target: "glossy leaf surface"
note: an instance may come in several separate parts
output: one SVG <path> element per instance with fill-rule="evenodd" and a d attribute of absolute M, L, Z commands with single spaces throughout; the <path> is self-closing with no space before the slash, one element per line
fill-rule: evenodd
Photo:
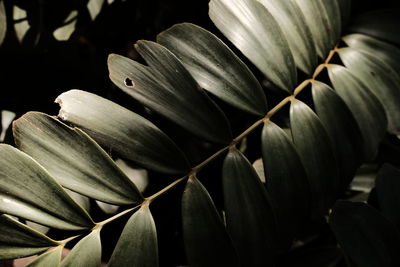
<path fill-rule="evenodd" d="M 385 110 L 388 121 L 388 128 L 389 132 L 396 134 L 400 133 L 400 77 L 394 72 L 390 66 L 382 62 L 378 57 L 350 48 L 342 48 L 338 50 L 341 59 L 350 72 L 363 81 L 370 90 L 381 102 Z"/>
<path fill-rule="evenodd" d="M 74 230 L 91 228 L 94 223 L 86 212 L 72 200 L 57 182 L 51 177 L 47 171 L 29 156 L 13 147 L 2 144 L 0 147 L 0 211 L 12 215 L 30 220 L 45 225 L 61 229 L 70 230 Z"/>
<path fill-rule="evenodd" d="M 224 160 L 222 173 L 226 226 L 242 262 L 251 265 L 265 266 L 273 262 L 272 248 L 278 246 L 279 235 L 277 233 L 277 228 L 274 211 L 268 193 L 258 177 L 254 169 L 242 153 L 233 147 L 229 152 Z"/>
<path fill-rule="evenodd" d="M 321 121 L 323 122 L 328 134 L 331 138 L 342 182 L 341 190 L 345 190 L 353 177 L 358 166 L 361 161 L 362 153 L 362 148 L 361 133 L 355 120 L 350 110 L 342 99 L 337 95 L 335 91 L 327 85 L 321 82 L 316 81 L 312 83 L 312 95 L 316 112 Z"/>
<path fill-rule="evenodd" d="M 398 231 L 394 226 L 376 210 L 370 206 L 364 203 L 342 201 L 338 201 L 334 206 L 329 221 L 330 225 L 340 245 L 350 259 L 354 262 L 356 266 L 381 267 L 400 266 L 400 261 L 398 251 L 400 251 L 400 235 Z"/>
<path fill-rule="evenodd" d="M 249 69 L 220 39 L 210 32 L 196 25 L 187 23 L 183 23 L 174 26 L 158 35 L 157 40 L 177 56 L 182 62 L 201 87 L 228 103 L 240 109 L 252 114 L 259 116 L 264 116 L 267 110 L 267 102 L 261 86 Z"/>
<path fill-rule="evenodd" d="M 211 19 L 220 31 L 275 85 L 288 92 L 292 92 L 297 81 L 296 71 L 293 57 L 290 50 L 289 45 L 283 33 L 275 19 L 271 14 L 262 4 L 257 1 L 251 0 L 212 0 L 209 4 L 209 15 Z"/>
<path fill-rule="evenodd" d="M 376 97 L 369 91 L 367 87 L 346 68 L 338 65 L 328 65 L 328 74 L 335 90 L 344 101 L 351 111 L 360 128 L 363 140 L 363 147 L 364 160 L 371 161 L 376 155 L 378 146 L 382 139 L 387 128 L 387 120 L 382 105 Z"/>
<path fill-rule="evenodd" d="M 73 267 L 77 266 L 92 267 L 96 267 L 100 266 L 101 260 L 101 248 L 100 233 L 100 229 L 96 229 L 79 241 L 62 261 L 59 267 Z"/>
<path fill-rule="evenodd" d="M 274 205 L 277 216 L 278 223 L 286 234 L 289 242 L 294 236 L 306 219 L 309 219 L 311 208 L 310 189 L 306 173 L 299 156 L 292 142 L 284 131 L 278 126 L 271 121 L 267 121 L 264 125 L 262 132 L 262 148 L 263 162 L 266 181 L 266 187 L 270 195 Z"/>
<path fill-rule="evenodd" d="M 194 177 L 190 177 L 187 182 L 183 195 L 182 202 L 182 217 L 184 242 L 187 259 L 190 266 L 198 267 L 203 266 L 240 266 L 236 253 L 231 240 L 227 233 L 222 221 L 210 196 L 202 184 Z"/>
<path fill-rule="evenodd" d="M 295 100 L 291 102 L 290 111 L 290 118 L 293 140 L 307 174 L 311 191 L 312 211 L 312 217 L 317 218 L 326 213 L 333 203 L 337 196 L 340 188 L 340 182 L 337 171 L 337 166 L 330 139 L 323 125 L 315 113 L 309 107 L 299 100 Z"/>
<path fill-rule="evenodd" d="M 45 114 L 30 112 L 15 121 L 13 126 L 14 136 L 17 147 L 34 158 L 56 179 L 64 186 L 69 189 L 98 200 L 115 204 L 132 204 L 141 202 L 143 198 L 135 186 L 116 165 L 114 162 L 100 146 L 84 132 L 76 128 L 72 128 Z"/>
<path fill-rule="evenodd" d="M 55 266 L 59 266 L 59 264 L 61 260 L 62 251 L 64 248 L 63 246 L 59 246 L 46 252 L 35 259 L 26 265 L 24 266 L 27 267 L 32 267 Z"/>
<path fill-rule="evenodd" d="M 95 139 L 98 143 L 107 147 L 118 153 L 122 157 L 133 161 L 140 165 L 148 168 L 154 170 L 167 173 L 182 173 L 187 171 L 188 167 L 188 163 L 184 155 L 171 139 L 152 123 L 144 118 L 108 100 L 93 94 L 78 90 L 72 90 L 64 93 L 59 96 L 56 101 L 61 107 L 59 115 L 60 118 L 77 126 L 82 129 Z"/>
<path fill-rule="evenodd" d="M 154 267 L 158 266 L 158 249 L 156 228 L 154 220 L 148 206 L 143 206 L 133 214 L 126 224 L 110 260 L 109 267 L 128 266 Z"/>
<path fill-rule="evenodd" d="M 306 19 L 295 1 L 268 0 L 259 0 L 269 11 L 273 17 L 274 17 L 284 33 L 287 39 L 297 67 L 307 74 L 311 74 L 317 63 L 317 58 L 315 46 L 310 30 L 306 24 Z"/>
<path fill-rule="evenodd" d="M 17 221 L 13 219 L 6 215 L 0 215 L 0 259 L 10 259 L 29 256 L 40 252 L 44 251 L 50 247 L 59 245 L 57 241 L 55 241 L 40 233 Z"/>
<path fill-rule="evenodd" d="M 146 106 L 194 134 L 209 141 L 225 144 L 231 142 L 231 134 L 229 124 L 225 116 L 215 103 L 208 97 L 204 91 L 200 89 L 198 84 L 185 68 L 178 58 L 167 49 L 159 44 L 148 41 L 138 41 L 135 47 L 138 52 L 145 60 L 148 66 L 143 65 L 128 58 L 113 54 L 108 57 L 108 64 L 111 80 L 121 89 Z"/>

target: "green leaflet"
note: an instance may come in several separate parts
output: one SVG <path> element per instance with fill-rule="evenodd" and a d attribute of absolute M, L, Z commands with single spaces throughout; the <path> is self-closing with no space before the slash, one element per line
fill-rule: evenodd
<path fill-rule="evenodd" d="M 341 247 L 356 266 L 385 267 L 400 266 L 400 259 L 399 255 L 400 247 L 400 235 L 397 229 L 375 209 L 364 203 L 351 202 L 345 201 L 339 201 L 334 206 L 329 219 L 329 223 Z"/>
<path fill-rule="evenodd" d="M 46 114 L 40 113 L 29 112 L 14 122 L 13 129 L 15 142 L 18 148 L 31 156 L 36 160 L 61 184 L 67 188 L 95 199 L 114 204 L 136 204 L 144 199 L 135 186 L 115 164 L 102 148 L 98 145 L 86 134 L 82 131 L 76 128 L 71 128 Z"/>
<path fill-rule="evenodd" d="M 209 4 L 209 16 L 220 31 L 266 76 L 269 80 L 280 88 L 289 93 L 293 91 L 297 82 L 297 75 L 293 57 L 290 50 L 289 45 L 283 33 L 275 19 L 271 14 L 262 4 L 257 1 L 251 0 L 212 0 Z"/>
<path fill-rule="evenodd" d="M 84 130 L 100 144 L 111 149 L 121 156 L 149 169 L 167 173 L 185 173 L 189 168 L 187 160 L 181 151 L 171 139 L 152 123 L 144 118 L 108 100 L 88 92 L 77 90 L 71 90 L 59 95 L 56 101 L 61 107 L 59 115 L 60 118 L 73 124 Z"/>
<path fill-rule="evenodd" d="M 381 103 L 379 101 L 358 78 L 353 75 L 349 70 L 342 66 L 330 64 L 327 69 L 331 81 L 336 92 L 344 101 L 352 113 L 357 122 L 362 134 L 364 160 L 369 161 L 373 160 L 376 155 L 379 144 L 383 138 L 387 128 L 387 121 L 384 110 Z"/>
<path fill-rule="evenodd" d="M 332 16 L 331 11 L 329 9 L 332 4 L 333 7 L 333 0 L 293 0 L 298 6 L 301 10 L 305 18 L 307 25 L 311 32 L 316 48 L 316 50 L 320 58 L 325 59 L 329 52 L 334 46 L 338 40 L 336 38 L 338 25 L 340 25 L 340 16 L 336 17 L 333 21 L 328 15 Z"/>
<path fill-rule="evenodd" d="M 204 187 L 195 176 L 191 176 L 188 180 L 182 198 L 182 213 L 183 233 L 185 249 L 189 265 L 194 267 L 211 266 L 240 266 L 236 253 L 231 240 L 227 233 L 222 221 L 210 196 Z"/>
<path fill-rule="evenodd" d="M 0 47 L 3 42 L 6 34 L 7 27 L 7 23 L 5 9 L 4 2 L 2 1 L 0 1 Z"/>
<path fill-rule="evenodd" d="M 210 32 L 196 25 L 187 23 L 174 25 L 174 26 L 158 35 L 157 41 L 166 47 L 178 57 L 182 62 L 201 87 L 228 103 L 242 110 L 260 117 L 264 116 L 267 110 L 267 102 L 261 86 L 254 75 L 244 63 L 223 42 Z"/>
<path fill-rule="evenodd" d="M 354 32 L 366 34 L 373 37 L 392 43 L 396 45 L 400 45 L 400 35 L 398 34 L 398 30 L 400 25 L 400 21 L 397 9 L 379 9 L 381 10 L 376 10 L 359 15 L 351 24 L 348 29 L 349 32 Z"/>
<path fill-rule="evenodd" d="M 378 173 L 375 181 L 376 195 L 380 210 L 383 215 L 396 226 L 399 231 L 400 229 L 400 216 L 399 212 L 400 206 L 400 200 L 399 196 L 400 188 L 400 170 L 388 164 L 384 164 L 381 168 Z"/>
<path fill-rule="evenodd" d="M 156 226 L 148 205 L 144 204 L 140 209 L 133 214 L 126 224 L 109 262 L 108 266 L 113 267 L 125 266 L 156 267 L 158 266 L 158 248 Z"/>
<path fill-rule="evenodd" d="M 332 142 L 338 165 L 339 173 L 342 182 L 341 191 L 345 190 L 354 176 L 356 170 L 361 162 L 362 152 L 362 148 L 361 133 L 356 121 L 353 116 L 350 110 L 345 103 L 336 93 L 332 88 L 322 82 L 314 81 L 312 84 L 312 95 L 317 115 L 323 123 Z"/>
<path fill-rule="evenodd" d="M 42 267 L 49 266 L 47 267 L 55 266 L 59 266 L 59 264 L 61 260 L 62 251 L 64 248 L 64 246 L 57 246 L 56 248 L 52 249 L 41 255 L 35 259 L 25 266 L 26 267 Z"/>
<path fill-rule="evenodd" d="M 310 218 L 311 208 L 310 189 L 306 173 L 302 164 L 299 156 L 292 142 L 284 131 L 270 120 L 264 124 L 262 132 L 262 156 L 266 181 L 266 187 L 271 197 L 277 218 L 278 224 L 286 235 L 281 239 L 286 238 L 289 246 L 294 236 L 301 228 L 305 221 Z"/>
<path fill-rule="evenodd" d="M 13 219 L 8 216 L 3 214 L 4 215 L 0 215 L 0 259 L 10 259 L 29 256 L 40 252 L 44 251 L 50 247 L 59 245 L 59 243 L 38 232 L 19 222 Z"/>
<path fill-rule="evenodd" d="M 273 17 L 274 17 L 284 33 L 287 39 L 297 67 L 307 74 L 312 74 L 317 63 L 317 58 L 315 46 L 310 30 L 306 24 L 306 20 L 296 2 L 292 1 L 272 0 L 257 0 L 266 7 Z"/>
<path fill-rule="evenodd" d="M 47 171 L 29 156 L 18 150 L 8 145 L 2 144 L 0 146 L 0 212 L 2 212 L 36 222 L 45 225 L 56 228 L 68 230 L 74 230 L 87 229 L 93 227 L 94 223 L 87 213 L 71 199 L 58 183 L 51 177 Z"/>
<path fill-rule="evenodd" d="M 277 233 L 277 228 L 275 216 L 268 193 L 258 177 L 254 169 L 242 153 L 235 148 L 232 148 L 224 159 L 222 174 L 225 212 L 227 229 L 232 239 L 241 261 L 244 265 L 259 266 L 266 266 L 273 263 L 273 252 L 272 248 L 276 248 L 280 245 L 278 242 L 280 237 Z"/>
<path fill-rule="evenodd" d="M 311 191 L 312 211 L 312 216 L 314 219 L 326 214 L 328 210 L 336 199 L 340 188 L 341 182 L 338 177 L 337 166 L 330 139 L 323 125 L 315 113 L 309 107 L 299 100 L 293 100 L 290 107 L 290 121 L 294 143 L 307 174 Z"/>
<path fill-rule="evenodd" d="M 342 61 L 349 71 L 365 83 L 365 84 L 370 90 L 381 102 L 385 110 L 388 121 L 388 131 L 394 134 L 400 133 L 400 76 L 388 65 L 383 62 L 377 57 L 352 48 L 340 48 L 338 52 Z"/>
<path fill-rule="evenodd" d="M 318 0 L 321 1 L 326 13 L 325 13 L 328 20 L 330 38 L 330 41 L 331 49 L 339 42 L 341 35 L 341 27 L 342 29 L 341 21 L 342 23 L 340 7 L 338 1 L 339 0 Z"/>
<path fill-rule="evenodd" d="M 78 242 L 73 248 L 67 256 L 61 261 L 60 267 L 74 267 L 78 266 L 87 267 L 96 267 L 100 266 L 101 262 L 101 251 L 100 232 L 101 228 L 97 228 Z"/>
<path fill-rule="evenodd" d="M 337 0 L 339 6 L 341 18 L 341 22 L 342 28 L 348 23 L 350 17 L 351 9 L 352 3 L 351 5 L 351 0 Z"/>
<path fill-rule="evenodd" d="M 382 41 L 364 34 L 351 34 L 343 37 L 342 36 L 342 40 L 350 47 L 355 49 L 359 51 L 365 52 L 376 57 L 377 58 L 387 64 L 395 71 L 400 75 L 400 49 L 393 45 Z"/>
<path fill-rule="evenodd" d="M 139 54 L 144 58 L 148 65 L 146 66 L 122 56 L 111 54 L 108 59 L 108 64 L 111 80 L 121 89 L 146 106 L 185 129 L 197 136 L 209 141 L 222 144 L 228 144 L 232 138 L 229 123 L 221 110 L 206 94 L 199 86 L 177 57 L 164 47 L 156 43 L 148 41 L 138 41 L 135 47 Z"/>

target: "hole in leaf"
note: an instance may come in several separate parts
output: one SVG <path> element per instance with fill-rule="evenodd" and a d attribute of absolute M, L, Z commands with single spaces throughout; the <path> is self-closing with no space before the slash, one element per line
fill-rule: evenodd
<path fill-rule="evenodd" d="M 128 87 L 134 87 L 135 85 L 135 83 L 130 78 L 126 78 L 124 81 L 125 85 Z"/>

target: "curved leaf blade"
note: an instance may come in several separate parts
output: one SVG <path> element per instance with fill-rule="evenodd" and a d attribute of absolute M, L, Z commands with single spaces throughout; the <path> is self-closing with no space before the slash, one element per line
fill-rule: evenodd
<path fill-rule="evenodd" d="M 400 265 L 400 258 L 398 252 L 400 249 L 400 235 L 397 229 L 375 209 L 364 203 L 360 203 L 343 201 L 339 201 L 335 205 L 330 216 L 329 223 L 340 245 L 346 253 L 357 266 L 364 266 L 379 267 L 383 266 L 387 267 Z"/>
<path fill-rule="evenodd" d="M 335 90 L 344 101 L 352 113 L 358 124 L 361 131 L 363 142 L 363 148 L 364 160 L 371 161 L 376 155 L 379 144 L 383 138 L 387 128 L 387 121 L 384 110 L 381 103 L 379 101 L 358 78 L 351 74 L 349 70 L 341 66 L 332 64 L 327 66 L 329 77 Z"/>
<path fill-rule="evenodd" d="M 114 84 L 146 106 L 190 132 L 208 141 L 224 144 L 229 143 L 232 138 L 229 123 L 221 110 L 206 94 L 199 86 L 177 57 L 164 47 L 154 42 L 146 41 L 138 41 L 135 47 L 139 54 L 144 58 L 148 65 L 146 66 L 122 56 L 113 54 L 108 57 L 108 64 L 110 77 Z"/>
<path fill-rule="evenodd" d="M 222 221 L 210 196 L 202 184 L 198 181 L 196 177 L 192 176 L 188 180 L 182 198 L 182 211 L 183 233 L 186 255 L 190 266 L 198 267 L 203 266 L 239 266 L 238 259 L 231 240 L 227 233 Z"/>
<path fill-rule="evenodd" d="M 362 150 L 361 132 L 350 110 L 345 103 L 336 93 L 332 88 L 322 82 L 314 81 L 312 84 L 312 95 L 317 115 L 323 123 L 332 142 L 339 169 L 339 174 L 342 181 L 341 190 L 345 190 L 351 181 L 360 162 L 361 162 Z"/>
<path fill-rule="evenodd" d="M 312 217 L 315 218 L 326 214 L 338 195 L 340 188 L 340 182 L 337 171 L 336 160 L 332 149 L 332 145 L 329 137 L 323 125 L 315 113 L 305 104 L 298 100 L 292 100 L 290 108 L 290 118 L 293 140 L 299 154 L 301 160 L 308 176 L 311 194 L 312 208 Z"/>
<path fill-rule="evenodd" d="M 381 102 L 385 110 L 388 121 L 388 131 L 394 134 L 400 134 L 400 77 L 387 65 L 375 56 L 350 48 L 340 48 L 338 52 L 342 61 L 349 71 L 361 80 L 365 82 L 365 84 L 369 89 Z"/>
<path fill-rule="evenodd" d="M 290 50 L 289 45 L 282 31 L 272 15 L 264 6 L 257 1 L 251 0 L 212 0 L 209 4 L 209 16 L 218 29 L 264 74 L 269 80 L 280 88 L 290 93 L 293 91 L 297 82 L 297 75 L 293 57 Z"/>
<path fill-rule="evenodd" d="M 11 259 L 33 255 L 40 252 L 44 251 L 50 247 L 59 245 L 59 243 L 38 232 L 19 222 L 13 219 L 6 215 L 0 215 L 0 259 Z"/>
<path fill-rule="evenodd" d="M 53 266 L 59 266 L 61 259 L 62 251 L 64 248 L 64 246 L 59 246 L 55 248 L 46 252 L 35 259 L 26 265 L 24 266 L 27 267 L 34 267 Z"/>
<path fill-rule="evenodd" d="M 7 27 L 7 23 L 5 10 L 4 1 L 0 1 L 0 46 L 3 42 L 6 34 Z"/>
<path fill-rule="evenodd" d="M 2 212 L 55 228 L 69 230 L 74 230 L 87 229 L 93 227 L 94 223 L 87 213 L 80 206 L 74 202 L 56 181 L 51 177 L 47 171 L 29 156 L 18 150 L 8 145 L 0 144 L 0 212 Z"/>
<path fill-rule="evenodd" d="M 133 214 L 126 224 L 109 262 L 110 267 L 117 266 L 132 266 L 155 267 L 159 265 L 158 256 L 158 248 L 156 226 L 148 205 L 143 205 L 140 209 Z"/>
<path fill-rule="evenodd" d="M 198 26 L 188 23 L 183 23 L 175 25 L 157 36 L 157 41 L 161 44 L 166 47 L 178 57 L 201 87 L 228 103 L 240 109 L 252 114 L 259 116 L 264 116 L 267 110 L 267 102 L 261 86 L 254 75 L 244 63 L 220 39 L 210 32 Z"/>
<path fill-rule="evenodd" d="M 276 220 L 273 208 L 268 194 L 250 163 L 241 152 L 232 147 L 225 158 L 223 164 L 222 177 L 224 200 L 226 223 L 227 230 L 230 235 L 238 253 L 241 262 L 251 265 L 258 266 L 265 266 L 273 263 L 273 249 L 279 246 L 278 241 Z"/>
<path fill-rule="evenodd" d="M 114 204 L 134 204 L 142 201 L 143 198 L 135 186 L 116 165 L 103 149 L 94 142 L 90 137 L 80 130 L 76 128 L 72 128 L 45 114 L 41 113 L 29 112 L 14 122 L 13 127 L 14 137 L 17 147 L 37 160 L 60 184 L 69 189 L 95 199 Z"/>
<path fill-rule="evenodd" d="M 96 229 L 79 241 L 62 261 L 59 267 L 72 267 L 79 266 L 96 267 L 100 266 L 101 262 L 101 248 L 100 233 L 100 229 Z"/>
<path fill-rule="evenodd" d="M 306 220 L 309 219 L 311 212 L 310 188 L 306 173 L 299 156 L 292 142 L 284 131 L 278 126 L 271 121 L 267 121 L 264 125 L 262 132 L 262 156 L 266 182 L 266 187 L 271 197 L 277 216 L 278 223 L 287 235 L 288 244 L 290 244 L 294 236 L 300 229 Z M 283 163 L 286 167 L 281 167 Z"/>
<path fill-rule="evenodd" d="M 350 0 L 337 0 L 339 6 L 341 18 L 341 24 L 343 29 L 343 26 L 346 26 L 349 21 L 350 15 L 351 15 L 351 11 L 352 1 Z"/>
<path fill-rule="evenodd" d="M 149 169 L 167 173 L 185 173 L 189 168 L 188 162 L 182 151 L 178 148 L 174 142 L 152 123 L 144 118 L 106 99 L 88 92 L 77 90 L 70 90 L 57 97 L 56 102 L 60 104 L 61 108 L 58 116 L 63 120 L 71 123 L 82 129 L 95 139 L 100 144 L 111 149 L 116 152 L 122 157 L 131 160 L 140 165 Z"/>
<path fill-rule="evenodd" d="M 307 74 L 312 74 L 317 63 L 317 58 L 315 46 L 310 30 L 306 24 L 306 20 L 299 7 L 296 2 L 292 1 L 270 0 L 257 0 L 265 6 L 276 20 L 284 33 L 287 39 L 296 64 L 298 68 Z"/>

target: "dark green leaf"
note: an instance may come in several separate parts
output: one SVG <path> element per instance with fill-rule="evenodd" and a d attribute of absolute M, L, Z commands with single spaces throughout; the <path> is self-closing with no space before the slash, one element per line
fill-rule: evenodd
<path fill-rule="evenodd" d="M 312 217 L 315 218 L 326 214 L 336 198 L 340 189 L 341 182 L 338 177 L 337 166 L 330 139 L 323 125 L 315 113 L 306 105 L 302 102 L 297 100 L 293 100 L 290 107 L 290 121 L 294 143 L 296 147 L 308 177 L 311 192 L 312 210 Z"/>
<path fill-rule="evenodd" d="M 157 40 L 175 54 L 183 63 L 201 87 L 228 103 L 238 108 L 255 115 L 260 116 L 264 116 L 267 110 L 267 104 L 266 99 L 260 84 L 248 68 L 223 42 L 210 32 L 193 24 L 183 23 L 174 26 L 158 35 Z"/>
<path fill-rule="evenodd" d="M 343 201 L 339 201 L 334 205 L 329 221 L 330 225 L 340 245 L 345 252 L 358 267 L 387 267 L 400 266 L 400 259 L 399 255 L 400 247 L 400 235 L 397 229 L 375 209 L 364 203 L 360 203 Z"/>
<path fill-rule="evenodd" d="M 400 35 L 397 33 L 399 32 L 400 20 L 398 12 L 398 9 L 379 9 L 359 15 L 352 23 L 347 31 L 366 34 L 388 42 L 400 45 Z"/>
<path fill-rule="evenodd" d="M 350 47 L 373 55 L 378 58 L 382 61 L 387 64 L 395 71 L 400 75 L 400 49 L 397 47 L 386 42 L 381 41 L 375 38 L 362 34 L 351 34 L 343 37 L 343 41 Z"/>
<path fill-rule="evenodd" d="M 277 248 L 279 239 L 274 211 L 270 199 L 264 186 L 261 182 L 252 166 L 245 156 L 235 148 L 232 148 L 224 159 L 222 177 L 227 230 L 231 237 L 241 260 L 243 263 L 254 266 L 266 266 L 273 263 L 273 252 L 272 248 Z"/>
<path fill-rule="evenodd" d="M 29 156 L 18 150 L 8 145 L 2 144 L 0 146 L 0 212 L 2 212 L 36 222 L 45 225 L 61 229 L 76 230 L 81 229 L 85 229 L 93 227 L 94 223 L 86 212 L 72 200 L 62 188 L 49 174 L 46 170 Z"/>
<path fill-rule="evenodd" d="M 110 260 L 109 265 L 111 267 L 127 266 L 154 267 L 158 266 L 158 251 L 156 227 L 148 205 L 143 205 L 138 211 L 133 214 L 126 224 Z"/>
<path fill-rule="evenodd" d="M 38 257 L 25 266 L 26 267 L 44 267 L 59 266 L 59 264 L 61 260 L 62 251 L 64 248 L 64 246 L 59 246 L 55 248 L 50 250 L 43 254 Z"/>
<path fill-rule="evenodd" d="M 284 33 L 287 39 L 297 67 L 307 74 L 312 74 L 317 63 L 317 57 L 314 42 L 310 30 L 306 24 L 306 20 L 296 2 L 292 1 L 272 0 L 259 0 L 269 11 L 276 20 Z"/>
<path fill-rule="evenodd" d="M 108 64 L 111 80 L 121 89 L 146 106 L 194 134 L 209 141 L 226 144 L 231 141 L 231 134 L 229 124 L 225 116 L 215 103 L 209 98 L 186 69 L 177 57 L 164 47 L 156 43 L 148 41 L 140 41 L 135 45 L 136 49 L 145 60 L 149 66 L 142 65 L 128 58 L 113 54 L 108 57 Z"/>
<path fill-rule="evenodd" d="M 375 183 L 376 193 L 379 206 L 383 215 L 394 224 L 395 224 L 400 231 L 400 193 L 400 170 L 386 163 L 379 171 L 376 178 Z"/>
<path fill-rule="evenodd" d="M 352 1 L 350 0 L 337 0 L 340 10 L 341 19 L 342 29 L 349 21 L 349 20 L 351 13 Z"/>
<path fill-rule="evenodd" d="M 10 259 L 29 256 L 40 252 L 44 251 L 50 247 L 59 245 L 59 243 L 38 232 L 19 222 L 13 219 L 6 215 L 0 215 L 0 259 Z"/>
<path fill-rule="evenodd" d="M 342 99 L 327 85 L 321 82 L 316 81 L 312 83 L 312 95 L 316 112 L 322 122 L 323 122 L 328 134 L 331 139 L 338 164 L 339 172 L 342 181 L 341 190 L 345 190 L 354 176 L 356 170 L 361 161 L 362 149 L 361 132 L 350 110 Z"/>
<path fill-rule="evenodd" d="M 4 2 L 2 1 L 0 1 L 0 45 L 2 44 L 6 34 L 7 27 L 7 23 L 5 9 Z"/>
<path fill-rule="evenodd" d="M 184 173 L 189 169 L 187 160 L 179 148 L 174 144 L 172 140 L 168 137 L 152 123 L 144 118 L 108 100 L 90 93 L 78 90 L 71 90 L 60 95 L 56 101 L 61 107 L 59 117 L 64 120 L 74 124 L 81 128 L 91 135 L 96 141 L 118 153 L 122 157 L 133 161 L 149 169 L 167 173 Z"/>
<path fill-rule="evenodd" d="M 332 247 L 323 245 L 319 247 L 315 247 L 307 248 L 307 244 L 305 247 L 301 247 L 290 252 L 284 257 L 282 257 L 282 261 L 279 266 L 290 267 L 337 267 L 346 266 L 343 261 L 344 261 L 344 256 L 342 251 L 337 247 Z"/>
<path fill-rule="evenodd" d="M 316 50 L 319 56 L 324 59 L 328 54 L 329 50 L 331 50 L 335 44 L 337 40 L 335 38 L 336 33 L 336 28 L 333 27 L 333 23 L 328 16 L 327 3 L 324 1 L 329 1 L 330 4 L 333 0 L 317 0 L 312 1 L 308 0 L 294 0 L 297 4 L 301 10 L 306 20 L 307 25 L 310 30 L 316 46 Z M 340 20 L 340 16 L 335 19 Z"/>
<path fill-rule="evenodd" d="M 288 42 L 278 24 L 272 15 L 262 4 L 257 1 L 251 0 L 212 0 L 209 4 L 209 15 L 211 19 L 217 27 L 246 57 L 273 83 L 289 93 L 293 91 L 297 82 L 297 75 L 293 57 L 290 50 Z"/>
<path fill-rule="evenodd" d="M 384 110 L 380 102 L 364 84 L 364 83 L 352 74 L 344 67 L 337 65 L 328 65 L 328 74 L 335 90 L 344 101 L 351 111 L 358 124 L 361 131 L 363 142 L 363 152 L 365 161 L 372 161 L 376 155 L 378 147 L 387 129 L 387 121 Z"/>
<path fill-rule="evenodd" d="M 183 234 L 186 254 L 190 266 L 196 267 L 211 266 L 239 266 L 238 259 L 231 240 L 227 233 L 222 221 L 210 196 L 206 190 L 196 177 L 192 176 L 188 179 L 183 195 L 182 205 Z"/>
<path fill-rule="evenodd" d="M 332 48 L 339 42 L 341 34 L 341 27 L 342 29 L 341 21 L 342 23 L 340 7 L 338 1 L 339 0 L 320 0 L 324 8 L 326 16 L 328 20 L 330 39 L 331 48 Z"/>
<path fill-rule="evenodd" d="M 78 266 L 87 267 L 96 267 L 100 266 L 101 262 L 101 249 L 100 232 L 100 228 L 94 230 L 78 242 L 69 253 L 61 262 L 60 267 L 68 267 L 66 266 L 74 267 Z"/>
<path fill-rule="evenodd" d="M 310 189 L 306 173 L 302 164 L 299 156 L 292 142 L 284 131 L 271 121 L 265 123 L 262 132 L 262 150 L 264 169 L 266 180 L 266 186 L 274 205 L 277 216 L 278 224 L 287 235 L 288 243 L 300 229 L 304 222 L 309 219 L 311 207 Z"/>
<path fill-rule="evenodd" d="M 388 131 L 395 134 L 400 134 L 400 76 L 388 65 L 383 62 L 376 56 L 362 52 L 352 48 L 340 48 L 338 52 L 342 61 L 352 74 L 364 82 L 369 89 L 382 103 L 386 113 L 386 117 L 388 118 Z"/>
<path fill-rule="evenodd" d="M 26 114 L 14 122 L 13 128 L 15 141 L 17 147 L 37 160 L 56 179 L 65 187 L 72 190 L 95 199 L 114 204 L 132 204 L 140 202 L 143 198 L 135 186 L 116 165 L 103 149 L 99 146 L 86 134 L 82 131 L 76 128 L 71 128 L 46 114 L 31 112 Z"/>

